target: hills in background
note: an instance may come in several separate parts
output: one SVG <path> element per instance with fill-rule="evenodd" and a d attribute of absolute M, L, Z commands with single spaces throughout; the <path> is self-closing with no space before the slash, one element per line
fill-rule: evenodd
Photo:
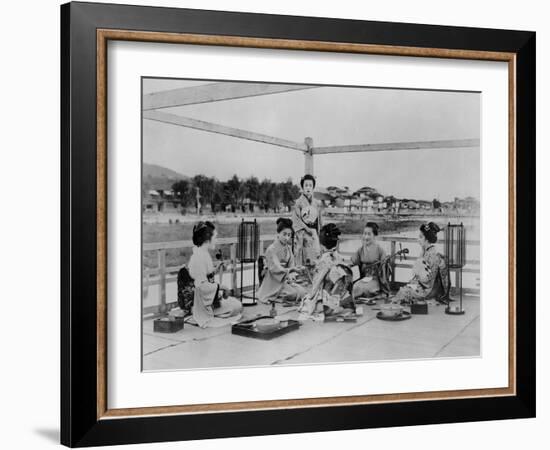
<path fill-rule="evenodd" d="M 170 190 L 175 182 L 188 179 L 190 178 L 173 170 L 154 164 L 143 163 L 142 170 L 143 179 L 142 180 L 142 188 L 146 191 L 151 189 L 158 190 Z"/>

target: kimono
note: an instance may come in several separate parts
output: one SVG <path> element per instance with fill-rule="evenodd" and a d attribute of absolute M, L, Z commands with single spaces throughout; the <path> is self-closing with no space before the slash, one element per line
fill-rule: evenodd
<path fill-rule="evenodd" d="M 353 290 L 353 294 L 355 298 L 362 296 L 367 296 L 377 294 L 380 290 L 380 281 L 379 276 L 380 270 L 380 265 L 375 263 L 383 261 L 386 257 L 386 252 L 378 242 L 373 242 L 368 246 L 362 245 L 353 255 L 351 259 L 351 264 L 359 266 L 359 271 L 361 279 L 354 284 Z"/>
<path fill-rule="evenodd" d="M 287 277 L 291 268 L 295 267 L 293 254 L 290 246 L 281 244 L 277 238 L 267 249 L 265 253 L 265 263 L 266 265 L 263 279 L 260 287 L 258 291 L 258 297 L 261 303 L 266 303 L 273 301 L 291 301 L 300 300 L 305 294 L 305 289 L 296 283 L 288 281 Z"/>
<path fill-rule="evenodd" d="M 353 277 L 350 268 L 344 264 L 343 259 L 335 249 L 324 252 L 321 256 L 315 270 L 313 281 L 310 293 L 304 298 L 299 312 L 312 317 L 316 312 L 322 312 L 326 315 L 336 314 L 340 313 L 346 308 L 354 309 L 354 305 L 351 293 L 351 289 Z"/>
<path fill-rule="evenodd" d="M 430 298 L 434 298 L 443 303 L 447 303 L 450 286 L 450 279 L 449 272 L 444 257 L 438 252 L 433 244 L 430 244 L 425 250 L 421 258 L 417 259 L 413 267 L 413 278 L 409 283 L 401 288 L 392 300 L 394 302 L 411 303 L 420 300 L 424 300 Z"/>
<path fill-rule="evenodd" d="M 314 265 L 319 257 L 320 253 L 319 233 L 321 226 L 321 216 L 317 201 L 312 196 L 311 201 L 303 194 L 296 200 L 292 216 L 293 227 L 295 232 L 294 241 L 294 247 L 296 259 L 296 265 L 300 266 L 307 265 Z"/>
<path fill-rule="evenodd" d="M 194 281 L 194 296 L 192 310 L 193 318 L 201 328 L 223 326 L 233 322 L 238 319 L 242 310 L 242 305 L 236 298 L 220 299 L 219 284 L 214 282 L 214 266 L 208 250 L 205 246 L 193 247 L 193 253 L 190 259 L 188 267 L 189 273 Z"/>

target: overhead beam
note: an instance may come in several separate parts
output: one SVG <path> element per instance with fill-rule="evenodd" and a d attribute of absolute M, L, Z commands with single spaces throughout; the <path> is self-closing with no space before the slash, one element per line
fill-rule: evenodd
<path fill-rule="evenodd" d="M 312 150 L 313 155 L 322 154 L 338 153 L 357 152 L 369 152 L 390 151 L 413 150 L 436 149 L 469 148 L 480 147 L 480 139 L 457 139 L 455 140 L 438 140 L 426 141 L 404 142 L 369 144 L 335 146 L 315 147 Z"/>
<path fill-rule="evenodd" d="M 221 134 L 247 140 L 254 141 L 277 146 L 306 152 L 308 149 L 306 143 L 300 143 L 262 134 L 236 128 L 229 127 L 213 123 L 162 112 L 158 111 L 143 111 L 143 118 L 146 119 L 173 125 L 200 130 L 212 133 Z"/>
<path fill-rule="evenodd" d="M 143 98 L 143 110 L 150 110 L 173 107 L 243 98 L 316 88 L 318 86 L 285 84 L 251 83 L 223 82 L 175 89 L 146 94 Z"/>

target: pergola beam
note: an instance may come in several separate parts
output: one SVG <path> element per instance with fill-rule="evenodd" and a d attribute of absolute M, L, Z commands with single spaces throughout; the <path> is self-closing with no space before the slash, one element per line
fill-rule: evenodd
<path fill-rule="evenodd" d="M 143 111 L 157 109 L 228 100 L 273 94 L 316 88 L 317 86 L 285 84 L 254 83 L 223 82 L 175 89 L 146 94 L 143 98 Z"/>
<path fill-rule="evenodd" d="M 262 134 L 236 128 L 229 127 L 213 123 L 156 111 L 143 111 L 143 118 L 146 119 L 173 125 L 200 130 L 212 133 L 220 134 L 282 147 L 306 152 L 309 149 L 305 143 L 300 143 Z"/>
<path fill-rule="evenodd" d="M 370 144 L 317 147 L 313 147 L 312 152 L 313 155 L 322 154 L 355 152 L 369 152 L 390 151 L 413 150 L 436 149 L 467 148 L 474 148 L 480 146 L 480 139 L 457 139 L 455 140 L 437 140 L 427 141 L 405 142 Z"/>

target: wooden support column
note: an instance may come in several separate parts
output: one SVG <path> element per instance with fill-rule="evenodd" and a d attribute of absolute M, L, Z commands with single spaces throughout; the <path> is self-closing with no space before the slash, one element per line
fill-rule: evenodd
<path fill-rule="evenodd" d="M 307 148 L 304 154 L 305 156 L 305 174 L 309 174 L 312 175 L 314 174 L 313 153 L 313 139 L 310 137 L 306 137 L 304 141 L 305 144 Z"/>
<path fill-rule="evenodd" d="M 166 250 L 161 248 L 158 252 L 158 257 L 159 279 L 159 298 L 160 296 L 159 312 L 163 313 L 167 312 L 166 297 Z"/>
<path fill-rule="evenodd" d="M 230 247 L 230 256 L 231 272 L 230 287 L 232 295 L 235 296 L 237 295 L 237 254 L 236 249 L 237 251 L 236 243 L 232 243 Z"/>
<path fill-rule="evenodd" d="M 391 264 L 392 269 L 391 278 L 391 284 L 390 288 L 393 288 L 393 284 L 395 283 L 395 276 L 396 266 L 395 259 L 392 259 Z M 392 239 L 390 246 L 390 255 L 391 255 L 395 254 L 396 248 L 396 241 Z"/>

